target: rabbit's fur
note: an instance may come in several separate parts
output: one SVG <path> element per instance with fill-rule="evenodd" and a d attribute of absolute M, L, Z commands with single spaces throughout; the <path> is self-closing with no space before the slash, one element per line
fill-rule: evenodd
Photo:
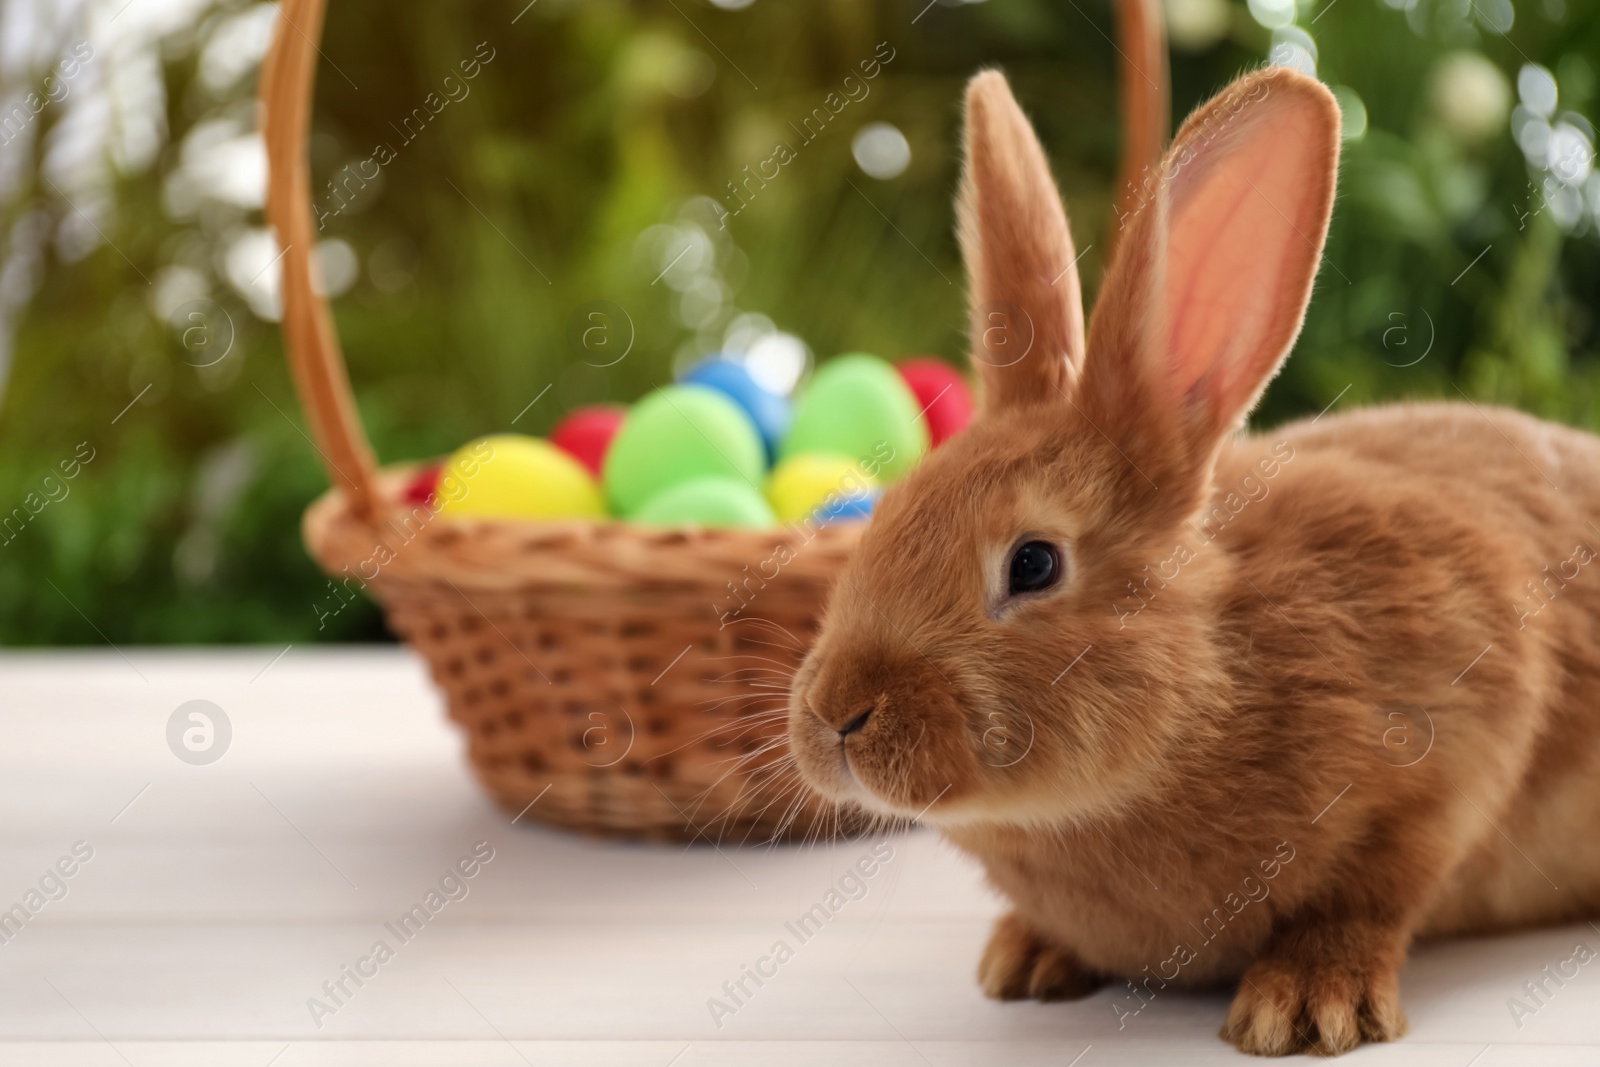
<path fill-rule="evenodd" d="M 1244 77 L 1188 119 L 1125 232 L 1085 339 L 1073 243 L 1043 152 L 999 73 L 981 73 L 968 89 L 962 239 L 971 277 L 974 361 L 983 392 L 979 419 L 888 492 L 835 589 L 820 636 L 793 683 L 788 735 L 804 778 L 823 795 L 890 816 L 920 816 L 981 862 L 1014 909 L 997 924 L 978 975 L 991 997 L 1055 999 L 1129 982 L 1114 1010 L 1129 1013 L 1168 986 L 1238 980 L 1223 1035 L 1247 1052 L 1339 1051 L 1404 1033 L 1396 975 L 1413 938 L 1586 917 L 1600 910 L 1600 527 L 1600 439 L 1501 409 L 1408 404 L 1300 422 L 1257 437 L 1234 433 L 1293 344 L 1311 291 L 1332 206 L 1339 144 L 1337 104 L 1317 81 L 1277 68 Z M 1065 569 L 1052 589 L 1008 596 L 1008 558 L 1024 540 L 1057 545 Z"/>

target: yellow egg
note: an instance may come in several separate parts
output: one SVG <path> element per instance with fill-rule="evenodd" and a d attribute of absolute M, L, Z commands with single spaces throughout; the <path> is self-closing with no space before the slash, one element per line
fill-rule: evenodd
<path fill-rule="evenodd" d="M 768 478 L 766 495 L 780 521 L 796 521 L 821 512 L 843 500 L 859 500 L 871 495 L 876 482 L 863 471 L 860 463 L 845 456 L 823 453 L 802 453 L 781 461 Z"/>
<path fill-rule="evenodd" d="M 606 515 L 599 489 L 589 472 L 574 458 L 542 439 L 508 434 L 483 437 L 460 448 L 443 466 L 437 491 L 441 514 L 466 517 L 505 518 L 597 518 Z"/>

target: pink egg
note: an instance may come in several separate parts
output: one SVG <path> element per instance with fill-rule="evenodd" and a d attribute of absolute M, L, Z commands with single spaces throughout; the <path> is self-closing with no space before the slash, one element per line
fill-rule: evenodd
<path fill-rule="evenodd" d="M 574 410 L 561 420 L 549 435 L 550 442 L 575 458 L 598 478 L 601 474 L 604 457 L 627 413 L 625 408 L 613 405 L 593 405 Z"/>
<path fill-rule="evenodd" d="M 971 421 L 974 408 L 972 395 L 964 377 L 947 363 L 933 358 L 919 357 L 900 362 L 896 368 L 916 398 L 928 428 L 931 446 L 936 446 L 962 429 Z"/>

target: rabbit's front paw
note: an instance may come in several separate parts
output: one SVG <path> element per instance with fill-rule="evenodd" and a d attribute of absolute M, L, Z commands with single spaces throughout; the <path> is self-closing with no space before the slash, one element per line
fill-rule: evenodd
<path fill-rule="evenodd" d="M 997 921 L 979 965 L 979 982 L 986 996 L 1001 1000 L 1034 999 L 1043 1001 L 1079 999 L 1093 992 L 1105 983 L 1105 979 L 1087 970 L 1074 954 L 1040 935 L 1023 919 L 1012 911 Z"/>
<path fill-rule="evenodd" d="M 1259 1055 L 1284 1055 L 1304 1051 L 1333 1056 L 1350 1050 L 1362 1042 L 1394 1041 L 1408 1029 L 1400 1005 L 1395 969 L 1384 965 L 1353 966 L 1346 961 L 1309 964 L 1282 958 L 1269 958 L 1256 962 L 1243 976 L 1221 1035 L 1244 1052 Z"/>

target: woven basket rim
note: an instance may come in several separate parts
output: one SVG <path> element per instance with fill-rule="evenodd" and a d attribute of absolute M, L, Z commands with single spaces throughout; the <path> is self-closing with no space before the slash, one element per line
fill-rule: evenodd
<path fill-rule="evenodd" d="M 427 505 L 385 508 L 369 518 L 358 514 L 348 495 L 336 487 L 326 490 L 303 514 L 303 539 L 315 561 L 330 575 L 348 574 L 380 591 L 397 584 L 449 583 L 480 590 L 643 590 L 692 587 L 710 593 L 746 576 L 759 583 L 781 580 L 788 589 L 815 588 L 819 596 L 830 584 L 867 525 L 861 522 L 801 523 L 768 528 L 646 527 L 616 518 L 539 520 L 445 516 Z M 374 487 L 381 499 L 394 501 L 419 463 L 390 465 L 376 472 Z"/>

